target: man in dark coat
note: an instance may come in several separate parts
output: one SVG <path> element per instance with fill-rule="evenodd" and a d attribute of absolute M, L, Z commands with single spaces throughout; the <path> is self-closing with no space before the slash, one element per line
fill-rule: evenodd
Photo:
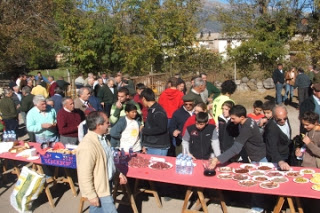
<path fill-rule="evenodd" d="M 309 111 L 317 112 L 315 113 L 320 114 L 320 83 L 317 83 L 312 85 L 313 95 L 312 95 L 305 100 L 300 106 L 299 118 L 300 117 L 306 112 Z M 302 124 L 300 127 L 300 133 L 306 133 L 306 131 L 303 126 Z M 319 121 L 320 123 L 320 120 Z"/>
<path fill-rule="evenodd" d="M 283 101 L 282 92 L 284 81 L 284 75 L 283 66 L 282 64 L 278 64 L 277 66 L 277 70 L 276 68 L 273 73 L 272 78 L 276 87 L 276 102 L 277 104 L 281 104 Z"/>
<path fill-rule="evenodd" d="M 291 127 L 289 122 L 286 108 L 282 106 L 276 106 L 273 110 L 273 117 L 271 121 L 265 126 L 264 135 L 264 142 L 266 143 L 267 157 L 269 162 L 277 163 L 282 170 L 289 170 L 290 168 L 288 163 L 291 151 Z"/>
<path fill-rule="evenodd" d="M 172 138 L 173 136 L 173 144 L 175 148 L 176 155 L 182 152 L 181 146 L 182 138 L 182 133 L 183 127 L 187 119 L 191 116 L 193 112 L 194 104 L 193 100 L 188 98 L 189 96 L 185 95 L 184 97 L 183 95 L 183 100 L 184 104 L 178 109 L 173 113 L 169 126 L 169 133 Z"/>

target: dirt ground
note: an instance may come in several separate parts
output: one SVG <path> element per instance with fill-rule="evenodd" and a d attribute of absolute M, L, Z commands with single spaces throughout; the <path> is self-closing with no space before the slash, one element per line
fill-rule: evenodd
<path fill-rule="evenodd" d="M 159 208 L 153 196 L 142 193 L 136 197 L 136 201 L 139 211 L 145 213 L 172 213 L 181 212 L 186 187 L 167 185 L 164 188 L 162 184 L 162 190 L 159 191 L 162 201 L 163 208 Z M 45 193 L 43 192 L 37 200 L 33 204 L 32 208 L 35 213 L 47 213 L 51 212 L 68 213 L 78 212 L 80 198 L 80 194 L 76 197 L 74 197 L 68 185 L 64 184 L 58 184 L 50 189 L 51 190 L 56 206 L 55 208 L 51 208 L 47 200 Z M 244 193 L 224 191 L 229 213 L 241 213 L 248 212 L 250 203 L 250 194 Z M 16 181 L 16 177 L 11 174 L 8 178 L 9 181 L 5 183 L 4 182 L 0 183 L 0 212 L 17 212 L 10 206 L 10 195 L 13 189 L 13 187 Z M 257 92 L 248 92 L 236 93 L 231 97 L 237 102 L 235 103 L 245 105 L 250 113 L 253 101 L 259 99 L 263 101 L 265 97 L 274 96 L 274 90 L 270 90 L 262 94 Z M 289 117 L 292 129 L 292 136 L 295 136 L 299 131 L 298 111 L 295 106 L 288 106 Z M 215 212 L 217 213 L 222 212 L 218 200 L 213 200 L 208 206 L 209 212 Z M 131 208 L 127 206 L 117 204 L 118 210 L 119 213 L 128 213 L 132 212 Z M 88 202 L 86 202 L 84 208 L 84 212 L 88 212 Z M 166 199 L 165 196 L 171 197 L 173 199 Z"/>

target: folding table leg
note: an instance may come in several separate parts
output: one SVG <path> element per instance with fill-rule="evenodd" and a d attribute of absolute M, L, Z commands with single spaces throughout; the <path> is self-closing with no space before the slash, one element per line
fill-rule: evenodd
<path fill-rule="evenodd" d="M 65 168 L 64 168 L 67 178 L 67 180 L 74 196 L 75 198 L 77 195 L 77 193 L 75 188 L 74 183 L 70 174 L 69 169 Z"/>
<path fill-rule="evenodd" d="M 190 199 L 193 193 L 192 188 L 193 187 L 188 187 L 188 189 L 187 189 L 183 205 L 182 209 L 182 213 L 185 213 L 187 210 L 188 202 Z"/>
<path fill-rule="evenodd" d="M 159 208 L 162 208 L 162 204 L 160 200 L 160 198 L 157 191 L 156 190 L 156 189 L 153 182 L 151 181 L 149 181 L 150 189 L 151 187 L 151 192 L 154 196 L 157 202 Z"/>
<path fill-rule="evenodd" d="M 45 192 L 47 196 L 50 206 L 53 208 L 55 207 L 53 200 L 52 195 L 49 188 L 49 183 L 48 185 L 47 181 L 46 179 L 45 186 L 44 186 L 45 188 Z M 44 174 L 43 170 L 41 165 L 37 165 L 37 167 L 39 174 Z"/>
<path fill-rule="evenodd" d="M 297 203 L 298 213 L 303 213 L 304 212 L 302 206 L 301 201 L 299 197 L 295 197 L 296 203 Z"/>
<path fill-rule="evenodd" d="M 285 199 L 284 197 L 280 196 L 279 196 L 276 206 L 274 208 L 273 213 L 280 213 L 281 210 L 283 206 Z"/>
<path fill-rule="evenodd" d="M 290 211 L 291 213 L 295 213 L 296 212 L 295 209 L 293 201 L 291 197 L 287 197 L 287 200 L 289 205 Z"/>
<path fill-rule="evenodd" d="M 127 195 L 129 198 L 132 209 L 134 213 L 138 213 L 138 210 L 135 202 L 134 197 L 130 189 L 130 187 L 128 183 L 126 183 L 125 186 L 127 194 Z"/>
<path fill-rule="evenodd" d="M 207 207 L 203 193 L 203 189 L 198 188 L 197 191 L 198 196 L 201 203 L 202 208 L 204 212 L 204 213 L 208 213 L 208 211 Z"/>
<path fill-rule="evenodd" d="M 227 213 L 228 212 L 226 203 L 225 202 L 223 194 L 221 190 L 217 190 L 220 202 L 220 203 L 223 213 Z"/>

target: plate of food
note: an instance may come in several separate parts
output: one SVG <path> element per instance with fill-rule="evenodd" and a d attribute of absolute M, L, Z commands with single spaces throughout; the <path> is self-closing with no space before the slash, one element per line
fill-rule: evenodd
<path fill-rule="evenodd" d="M 301 172 L 297 171 L 288 171 L 287 173 L 286 171 L 286 176 L 289 177 L 299 177 L 304 175 L 299 173 Z"/>
<path fill-rule="evenodd" d="M 279 187 L 280 185 L 280 184 L 275 182 L 269 181 L 268 182 L 264 182 L 259 184 L 260 187 L 266 189 L 274 189 Z"/>
<path fill-rule="evenodd" d="M 314 186 L 313 184 L 311 188 L 316 191 L 320 191 L 320 185 L 316 184 Z"/>
<path fill-rule="evenodd" d="M 261 176 L 266 174 L 264 173 L 266 172 L 257 170 L 255 171 L 250 171 L 248 174 L 251 176 Z"/>
<path fill-rule="evenodd" d="M 249 170 L 245 168 L 236 168 L 238 169 L 233 169 L 233 172 L 236 173 L 240 174 L 244 174 L 249 172 Z"/>
<path fill-rule="evenodd" d="M 228 172 L 228 173 L 232 172 L 232 168 L 230 167 L 219 167 L 219 172 Z"/>
<path fill-rule="evenodd" d="M 318 178 L 319 177 L 314 177 L 310 179 L 310 182 L 314 184 L 320 184 L 320 177 Z"/>
<path fill-rule="evenodd" d="M 266 176 L 255 176 L 252 178 L 254 181 L 261 182 L 265 182 L 269 180 L 270 178 Z"/>
<path fill-rule="evenodd" d="M 147 166 L 151 169 L 158 170 L 167 170 L 172 168 L 174 166 L 170 163 L 166 162 L 155 162 L 148 165 L 150 166 Z"/>
<path fill-rule="evenodd" d="M 247 175 L 243 174 L 237 174 L 233 175 L 232 179 L 237 181 L 250 179 L 251 178 Z"/>
<path fill-rule="evenodd" d="M 256 168 L 259 170 L 268 171 L 268 170 L 272 170 L 274 168 L 272 167 L 268 165 L 269 166 L 266 165 L 262 165 Z"/>
<path fill-rule="evenodd" d="M 270 177 L 279 177 L 284 176 L 284 173 L 279 171 L 271 171 L 266 174 L 266 175 Z"/>
<path fill-rule="evenodd" d="M 248 187 L 249 187 L 253 186 L 257 184 L 257 182 L 253 180 L 242 180 L 237 183 L 241 186 Z"/>
<path fill-rule="evenodd" d="M 256 165 L 252 164 L 241 164 L 240 167 L 241 168 L 250 170 L 255 169 L 256 169 Z"/>
<path fill-rule="evenodd" d="M 308 183 L 309 181 L 309 179 L 302 177 L 297 177 L 292 180 L 296 183 Z"/>
<path fill-rule="evenodd" d="M 232 179 L 233 175 L 230 173 L 221 173 L 223 174 L 219 174 L 217 177 L 221 179 Z"/>
<path fill-rule="evenodd" d="M 278 183 L 284 183 L 289 181 L 290 180 L 286 177 L 274 177 L 270 178 L 270 181 Z"/>
<path fill-rule="evenodd" d="M 316 173 L 312 174 L 313 177 L 317 177 L 320 178 L 320 173 Z"/>
<path fill-rule="evenodd" d="M 148 167 L 149 163 L 149 160 L 140 156 L 134 156 L 136 157 L 131 157 L 128 163 L 128 166 L 134 168 L 144 168 Z"/>
<path fill-rule="evenodd" d="M 314 174 L 315 172 L 315 170 L 311 169 L 302 169 L 301 168 L 300 173 L 308 175 L 310 174 Z"/>

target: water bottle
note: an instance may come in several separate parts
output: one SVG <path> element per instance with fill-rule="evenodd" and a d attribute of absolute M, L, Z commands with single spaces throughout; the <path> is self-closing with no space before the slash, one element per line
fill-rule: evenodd
<path fill-rule="evenodd" d="M 16 134 L 14 130 L 12 130 L 11 133 L 12 137 L 12 141 L 16 141 Z"/>
<path fill-rule="evenodd" d="M 8 136 L 7 131 L 4 131 L 3 134 L 3 140 L 4 142 L 8 142 Z"/>
<path fill-rule="evenodd" d="M 12 130 L 10 131 L 8 131 L 8 141 L 11 141 L 9 142 L 14 141 L 13 138 L 13 134 Z"/>
<path fill-rule="evenodd" d="M 183 155 L 178 155 L 176 158 L 176 163 L 175 161 L 176 167 L 176 172 L 177 174 L 181 174 L 181 170 L 180 172 L 181 168 L 181 156 Z"/>
<path fill-rule="evenodd" d="M 114 162 L 115 164 L 119 164 L 119 156 L 118 151 L 115 151 L 113 157 L 114 155 Z"/>
<path fill-rule="evenodd" d="M 306 150 L 306 146 L 305 145 L 301 147 L 300 150 L 302 154 L 302 156 L 296 158 L 299 160 L 303 160 L 304 153 Z"/>
<path fill-rule="evenodd" d="M 186 174 L 186 159 L 184 156 L 181 160 L 180 174 Z"/>
<path fill-rule="evenodd" d="M 130 159 L 134 154 L 133 149 L 131 146 L 129 149 L 129 155 Z"/>
<path fill-rule="evenodd" d="M 124 148 L 121 148 L 121 157 L 125 156 L 125 153 Z"/>
<path fill-rule="evenodd" d="M 193 169 L 192 160 L 188 158 L 186 162 L 186 174 L 188 175 L 192 175 Z"/>

